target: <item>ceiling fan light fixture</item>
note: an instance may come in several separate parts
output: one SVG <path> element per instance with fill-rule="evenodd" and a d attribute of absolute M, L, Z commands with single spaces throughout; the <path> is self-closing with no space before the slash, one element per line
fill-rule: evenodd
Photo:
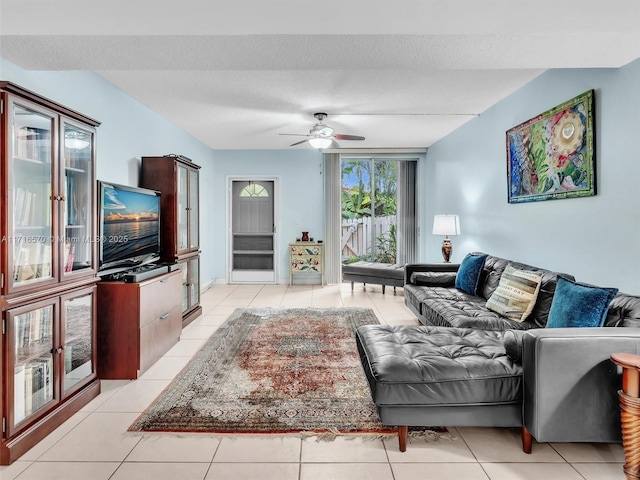
<path fill-rule="evenodd" d="M 319 149 L 322 149 L 326 148 L 330 146 L 332 142 L 332 138 L 320 137 L 315 137 L 308 140 L 312 147 Z"/>
<path fill-rule="evenodd" d="M 317 113 L 313 115 L 318 121 L 309 131 L 309 135 L 301 134 L 280 133 L 280 135 L 289 135 L 307 137 L 306 139 L 291 144 L 292 147 L 308 142 L 313 147 L 317 149 L 336 148 L 340 148 L 340 145 L 335 140 L 365 140 L 365 137 L 361 136 L 334 133 L 334 129 L 333 128 L 322 123 L 328 114 L 325 113 Z"/>

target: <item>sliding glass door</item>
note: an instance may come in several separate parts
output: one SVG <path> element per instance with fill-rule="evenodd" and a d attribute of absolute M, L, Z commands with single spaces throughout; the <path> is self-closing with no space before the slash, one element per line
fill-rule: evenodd
<path fill-rule="evenodd" d="M 343 158 L 341 176 L 342 181 L 341 202 L 342 213 L 341 238 L 342 261 L 349 263 L 360 260 L 373 261 L 385 263 L 398 263 L 398 181 L 400 161 L 374 158 L 360 159 Z"/>

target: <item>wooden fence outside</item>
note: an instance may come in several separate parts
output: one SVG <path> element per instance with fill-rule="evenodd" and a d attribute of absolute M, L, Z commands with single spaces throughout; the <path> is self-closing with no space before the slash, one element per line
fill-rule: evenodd
<path fill-rule="evenodd" d="M 364 217 L 356 219 L 342 219 L 341 240 L 341 248 L 343 260 L 354 257 L 360 257 L 371 254 L 371 238 L 375 238 L 380 235 L 389 232 L 391 225 L 396 225 L 396 215 L 376 217 L 372 223 L 372 217 Z"/>

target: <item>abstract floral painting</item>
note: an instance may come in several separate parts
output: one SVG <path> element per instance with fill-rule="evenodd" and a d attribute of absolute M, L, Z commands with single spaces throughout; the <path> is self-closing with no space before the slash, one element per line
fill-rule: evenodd
<path fill-rule="evenodd" d="M 596 194 L 593 96 L 594 92 L 590 90 L 527 121 L 511 129 L 506 132 L 508 189 L 508 203 L 514 203 L 591 196 Z"/>

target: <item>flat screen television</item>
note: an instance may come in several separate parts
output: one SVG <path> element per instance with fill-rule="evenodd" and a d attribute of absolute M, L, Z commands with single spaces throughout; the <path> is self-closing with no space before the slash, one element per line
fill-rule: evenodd
<path fill-rule="evenodd" d="M 112 273 L 119 270 L 125 270 L 160 259 L 160 192 L 153 190 L 116 184 L 100 180 L 99 185 L 99 274 Z"/>

